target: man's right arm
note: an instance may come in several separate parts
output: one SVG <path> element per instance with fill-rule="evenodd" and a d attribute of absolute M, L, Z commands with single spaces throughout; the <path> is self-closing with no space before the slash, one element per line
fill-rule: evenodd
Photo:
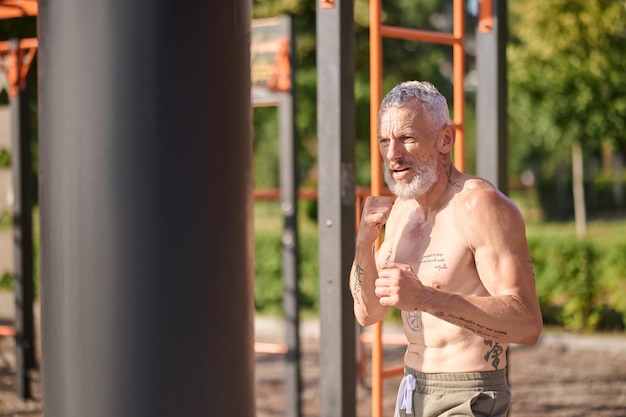
<path fill-rule="evenodd" d="M 366 326 L 373 324 L 383 319 L 387 314 L 389 307 L 381 305 L 378 297 L 375 293 L 375 282 L 378 277 L 378 273 L 375 260 L 374 245 L 388 217 L 391 207 L 391 199 L 387 197 L 369 197 L 365 203 L 357 235 L 355 256 L 350 275 L 350 287 L 354 302 L 354 312 L 357 320 L 361 325 Z"/>
<path fill-rule="evenodd" d="M 361 248 L 357 245 L 356 252 L 350 275 L 350 286 L 354 302 L 354 313 L 357 320 L 362 326 L 369 326 L 383 319 L 390 308 L 380 304 L 378 296 L 375 293 L 375 281 L 378 276 L 375 260 L 373 246 L 369 248 Z"/>

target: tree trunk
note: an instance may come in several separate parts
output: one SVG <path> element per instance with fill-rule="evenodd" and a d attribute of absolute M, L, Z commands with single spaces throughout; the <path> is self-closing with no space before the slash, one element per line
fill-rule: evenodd
<path fill-rule="evenodd" d="M 576 231 L 578 238 L 583 238 L 586 234 L 586 215 L 585 200 L 584 185 L 583 181 L 584 177 L 583 160 L 583 154 L 581 142 L 578 140 L 574 140 L 572 147 L 572 163 L 573 185 L 574 208 Z"/>

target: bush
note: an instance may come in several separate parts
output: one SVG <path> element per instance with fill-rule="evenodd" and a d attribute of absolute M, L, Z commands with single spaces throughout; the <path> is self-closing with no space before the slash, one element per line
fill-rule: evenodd
<path fill-rule="evenodd" d="M 282 274 L 282 250 L 280 236 L 280 231 L 257 232 L 255 236 L 255 303 L 256 311 L 265 314 L 276 315 L 281 313 L 284 288 Z M 309 233 L 299 235 L 300 278 L 299 283 L 300 294 L 299 299 L 301 309 L 307 312 L 316 311 L 318 306 L 318 240 L 316 235 Z"/>
<path fill-rule="evenodd" d="M 625 274 L 626 270 L 626 247 L 622 245 L 607 247 L 601 243 L 585 240 L 547 239 L 529 239 L 529 245 L 532 255 L 536 278 L 537 293 L 546 324 L 558 324 L 570 330 L 587 331 L 623 328 L 626 323 L 626 296 L 623 292 L 626 288 Z M 621 320 L 615 319 L 621 316 Z"/>

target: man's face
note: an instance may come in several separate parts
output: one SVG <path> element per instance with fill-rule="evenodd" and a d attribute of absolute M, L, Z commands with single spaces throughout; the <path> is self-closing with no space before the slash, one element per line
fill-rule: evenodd
<path fill-rule="evenodd" d="M 380 150 L 383 160 L 383 172 L 385 180 L 390 189 L 399 199 L 414 199 L 424 194 L 433 186 L 437 179 L 437 155 L 436 142 L 437 134 L 428 118 L 424 117 L 421 103 L 412 100 L 401 107 L 392 107 L 386 110 L 380 118 L 379 141 Z"/>

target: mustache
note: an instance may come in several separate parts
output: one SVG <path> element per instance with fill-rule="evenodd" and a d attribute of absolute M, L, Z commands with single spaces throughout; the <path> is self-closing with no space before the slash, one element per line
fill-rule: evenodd
<path fill-rule="evenodd" d="M 383 167 L 392 170 L 400 169 L 410 167 L 414 168 L 416 164 L 411 161 L 403 160 L 399 160 L 392 163 L 391 163 L 383 161 Z"/>

